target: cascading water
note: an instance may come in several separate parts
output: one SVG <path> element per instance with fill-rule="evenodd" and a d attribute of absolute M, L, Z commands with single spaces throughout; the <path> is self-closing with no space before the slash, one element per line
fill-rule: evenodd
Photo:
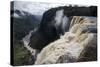
<path fill-rule="evenodd" d="M 61 38 L 49 44 L 45 47 L 43 49 L 40 53 L 39 55 L 38 53 L 37 59 L 35 63 L 36 64 L 48 64 L 61 63 L 76 62 L 78 59 L 83 50 L 88 46 L 92 44 L 92 39 L 93 40 L 97 37 L 94 37 L 95 33 L 89 32 L 87 32 L 91 29 L 94 30 L 96 26 L 95 24 L 96 24 L 93 19 L 85 18 L 84 17 L 82 21 L 81 18 L 83 17 L 75 16 L 74 16 L 71 22 L 70 29 L 68 32 L 66 32 L 64 36 L 61 36 Z M 92 26 L 90 25 L 95 26 L 91 28 L 90 26 Z M 82 27 L 85 26 L 85 29 Z M 96 19 L 95 16 L 94 19 Z M 89 44 L 90 42 L 91 44 Z"/>

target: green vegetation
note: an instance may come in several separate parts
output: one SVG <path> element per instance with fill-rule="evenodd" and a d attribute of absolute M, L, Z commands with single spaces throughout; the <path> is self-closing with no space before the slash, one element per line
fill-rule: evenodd
<path fill-rule="evenodd" d="M 32 56 L 29 51 L 25 48 L 23 43 L 21 42 L 22 38 L 26 36 L 29 32 L 29 31 L 34 29 L 39 23 L 40 22 L 36 19 L 35 18 L 34 16 L 30 15 L 29 16 L 25 16 L 18 18 L 12 17 L 13 21 L 12 24 L 13 22 L 13 54 L 14 54 L 12 58 L 14 62 L 13 66 L 14 65 L 18 65 L 16 66 L 22 65 L 26 65 L 33 64 L 33 60 L 34 61 Z"/>
<path fill-rule="evenodd" d="M 14 50 L 14 65 L 24 65 L 29 64 L 29 60 L 31 57 L 31 55 L 23 45 L 23 44 L 19 42 L 19 43 L 15 45 Z"/>

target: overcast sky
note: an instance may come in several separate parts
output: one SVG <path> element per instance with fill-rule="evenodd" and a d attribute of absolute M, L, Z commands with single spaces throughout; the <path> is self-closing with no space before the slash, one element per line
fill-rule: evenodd
<path fill-rule="evenodd" d="M 67 4 L 57 3 L 47 3 L 39 2 L 35 2 L 21 1 L 15 1 L 14 4 L 14 9 L 18 9 L 19 10 L 28 12 L 35 15 L 41 15 L 47 10 L 53 7 L 63 6 Z"/>

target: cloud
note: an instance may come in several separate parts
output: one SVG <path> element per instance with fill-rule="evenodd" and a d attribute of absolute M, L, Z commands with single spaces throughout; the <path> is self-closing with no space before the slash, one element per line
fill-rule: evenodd
<path fill-rule="evenodd" d="M 58 3 L 48 3 L 38 2 L 34 2 L 20 1 L 15 1 L 14 4 L 14 9 L 16 10 L 17 9 L 21 11 L 25 11 L 35 15 L 41 15 L 47 10 L 53 7 L 64 6 L 65 4 L 60 3 L 62 4 Z"/>

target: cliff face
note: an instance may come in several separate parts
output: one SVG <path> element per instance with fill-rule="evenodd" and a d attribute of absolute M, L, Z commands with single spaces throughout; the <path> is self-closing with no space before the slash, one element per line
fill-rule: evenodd
<path fill-rule="evenodd" d="M 88 62 L 89 61 L 93 60 L 92 61 L 97 59 L 96 52 L 97 54 L 96 45 L 97 41 L 96 43 L 97 36 L 96 38 L 97 32 L 97 18 L 96 20 L 97 12 L 97 7 L 93 6 L 89 7 L 65 7 L 67 6 L 63 7 L 53 8 L 47 11 L 43 14 L 42 20 L 39 26 L 35 32 L 34 32 L 30 38 L 29 46 L 37 51 L 38 51 L 39 54 L 38 55 L 35 51 L 33 56 L 35 56 L 36 60 L 34 61 L 36 65 L 37 64 L 43 64 L 58 63 L 73 62 L 82 61 L 86 61 L 88 58 Z"/>
<path fill-rule="evenodd" d="M 97 43 L 96 38 L 97 40 L 96 34 L 97 36 L 96 32 L 92 32 L 95 31 L 96 31 L 97 27 L 96 29 L 96 21 L 93 20 L 97 20 L 95 19 L 97 18 L 91 19 L 88 17 L 84 17 L 74 16 L 71 21 L 70 24 L 71 22 L 70 27 L 68 32 L 67 32 L 57 40 L 49 44 L 45 47 L 43 49 L 37 57 L 37 59 L 35 63 L 36 64 L 47 64 L 62 63 L 74 62 L 81 61 L 95 61 L 97 56 L 96 55 L 96 47 Z"/>
<path fill-rule="evenodd" d="M 52 42 L 60 38 L 61 35 L 65 35 L 63 34 L 69 30 L 70 22 L 72 18 L 72 16 L 92 16 L 96 17 L 97 15 L 97 8 L 96 6 L 84 7 L 79 7 L 75 6 L 75 7 L 70 6 L 66 7 L 68 6 L 65 6 L 61 7 L 53 8 L 49 10 L 44 13 L 40 24 L 38 29 L 36 33 L 32 35 L 30 43 L 30 46 L 33 48 L 41 50 L 43 48 L 48 44 L 51 42 Z M 35 42 L 34 40 L 35 38 Z"/>

